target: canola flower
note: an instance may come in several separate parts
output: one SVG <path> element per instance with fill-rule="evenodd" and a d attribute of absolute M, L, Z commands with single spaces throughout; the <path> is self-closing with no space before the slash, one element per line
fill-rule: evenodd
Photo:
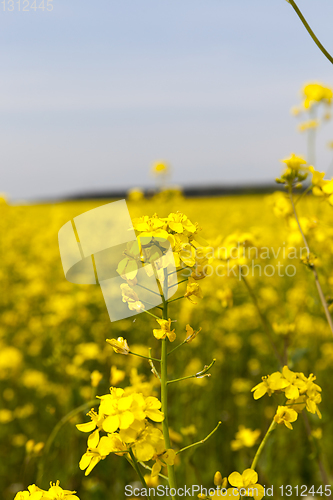
<path fill-rule="evenodd" d="M 258 440 L 261 433 L 260 429 L 253 430 L 242 425 L 240 425 L 234 439 L 230 443 L 232 451 L 236 451 L 245 447 L 250 448 L 254 446 Z"/>
<path fill-rule="evenodd" d="M 277 183 L 283 184 L 289 189 L 293 187 L 299 187 L 304 180 L 308 177 L 309 169 L 310 166 L 308 165 L 306 160 L 301 156 L 297 156 L 296 154 L 292 153 L 290 157 L 285 159 L 281 160 L 286 166 L 286 167 L 281 176 L 281 177 L 276 179 Z"/>
<path fill-rule="evenodd" d="M 55 483 L 50 482 L 50 488 L 46 491 L 38 488 L 35 484 L 28 486 L 28 490 L 18 492 L 13 500 L 28 500 L 26 499 L 35 500 L 80 500 L 78 496 L 75 495 L 75 491 L 64 490 L 59 486 L 60 482 L 58 481 Z"/>
<path fill-rule="evenodd" d="M 263 377 L 261 382 L 251 389 L 254 399 L 259 399 L 267 393 L 269 397 L 274 393 L 284 393 L 287 399 L 285 406 L 280 406 L 276 414 L 276 423 L 282 423 L 295 421 L 298 415 L 305 407 L 308 412 L 318 415 L 321 419 L 321 414 L 317 406 L 322 402 L 321 391 L 321 387 L 315 383 L 316 377 L 311 373 L 308 378 L 301 372 L 293 372 L 285 365 L 280 373 L 280 371 L 275 372 L 270 375 Z M 296 416 L 295 420 L 289 420 Z"/>
<path fill-rule="evenodd" d="M 260 500 L 264 497 L 265 490 L 263 486 L 258 483 L 258 476 L 257 472 L 250 468 L 249 468 L 240 473 L 236 471 L 232 473 L 226 478 L 222 478 L 221 472 L 217 471 L 214 476 L 214 483 L 217 488 L 214 492 L 208 494 L 210 495 L 199 494 L 198 498 L 205 500 L 216 500 L 220 498 L 234 498 L 237 500 L 244 497 L 251 497 Z M 228 482 L 232 486 L 227 489 Z"/>
<path fill-rule="evenodd" d="M 307 109 L 311 108 L 314 104 L 319 103 L 323 103 L 329 105 L 332 103 L 333 93 L 332 89 L 323 85 L 319 83 L 309 83 L 304 86 L 302 90 L 303 98 L 304 98 L 303 103 L 304 108 Z"/>
<path fill-rule="evenodd" d="M 142 462 L 156 460 L 152 470 L 152 475 L 157 476 L 163 465 L 173 465 L 176 453 L 171 449 L 166 449 L 162 432 L 151 424 L 150 420 L 161 423 L 164 419 L 164 414 L 160 411 L 161 403 L 157 398 L 150 396 L 146 397 L 141 393 L 133 393 L 129 394 L 121 388 L 110 388 L 110 394 L 98 397 L 102 400 L 97 414 L 93 408 L 88 414 L 92 421 L 82 424 L 77 424 L 78 431 L 87 432 L 92 432 L 88 438 L 88 447 L 86 453 L 82 456 L 79 466 L 81 470 L 85 470 L 85 475 L 89 475 L 93 468 L 102 460 L 112 453 L 121 456 L 128 453 L 133 455 L 137 461 Z M 101 431 L 107 434 L 100 437 Z"/>
<path fill-rule="evenodd" d="M 158 161 L 154 163 L 152 167 L 152 173 L 155 175 L 165 175 L 169 174 L 170 170 L 170 167 L 167 162 L 163 161 Z"/>
<path fill-rule="evenodd" d="M 61 285 L 51 300 L 46 300 L 47 314 L 43 319 L 54 336 L 57 331 L 57 344 L 64 346 L 61 352 L 39 320 L 23 309 L 22 301 L 18 301 L 20 315 L 5 310 L 1 327 L 0 378 L 3 383 L 2 394 L 5 408 L 1 409 L 4 429 L 15 429 L 11 438 L 13 443 L 13 454 L 30 447 L 30 433 L 24 423 L 34 424 L 32 416 L 39 414 L 44 422 L 41 410 L 47 397 L 48 415 L 65 413 L 72 396 L 71 384 L 84 403 L 91 398 L 92 370 L 97 369 L 93 379 L 101 381 L 100 373 L 106 381 L 110 373 L 109 358 L 110 351 L 100 346 L 100 339 L 105 333 L 105 320 L 98 318 L 104 314 L 95 296 L 80 290 L 74 299 L 65 293 L 63 284 L 59 278 Z M 261 333 L 257 312 L 244 292 L 233 282 L 212 276 L 210 289 L 204 284 L 205 295 L 204 310 L 199 300 L 195 308 L 188 299 L 170 304 L 168 313 L 163 320 L 167 322 L 179 311 L 177 326 L 177 339 L 187 328 L 183 338 L 193 338 L 188 353 L 190 360 L 185 375 L 198 371 L 201 367 L 199 358 L 202 350 L 213 353 L 217 360 L 216 366 L 229 371 L 237 355 L 243 367 L 244 388 L 257 373 L 269 373 L 270 349 Z M 304 349 L 307 354 L 302 358 L 302 370 L 306 371 L 313 363 L 313 369 L 324 381 L 332 365 L 331 343 L 307 279 L 301 268 L 297 266 L 298 272 L 294 280 L 260 279 L 253 277 L 251 283 L 263 312 L 273 323 L 273 332 L 281 347 L 287 341 L 287 349 L 297 353 L 297 348 Z M 146 416 L 146 426 L 131 444 L 120 438 L 120 431 L 128 431 L 119 427 L 112 433 L 104 430 L 99 419 L 99 410 L 94 415 L 97 425 L 87 434 L 92 434 L 87 451 L 85 472 L 107 457 L 116 472 L 118 459 L 111 460 L 111 454 L 131 459 L 131 451 L 137 461 L 137 456 L 152 456 L 151 442 L 154 455 L 143 464 L 154 468 L 155 480 L 161 473 L 168 474 L 164 468 L 172 467 L 173 454 L 175 445 L 167 447 L 160 426 L 163 422 L 155 422 Z M 257 200 L 249 198 L 243 201 L 223 200 L 220 211 L 226 205 L 230 218 L 224 224 L 222 236 L 236 234 L 235 227 L 239 222 L 239 215 L 234 215 L 238 209 L 243 215 L 244 225 L 238 232 L 246 244 L 251 244 L 252 221 L 256 219 L 256 226 L 267 220 L 267 228 L 262 231 L 269 242 L 276 240 L 290 242 L 288 238 L 290 234 L 294 237 L 297 227 L 279 221 L 275 227 L 271 219 L 270 203 L 261 197 Z M 156 389 L 161 386 L 159 379 L 153 375 L 149 380 L 144 379 L 136 360 L 122 351 L 113 351 L 124 356 L 113 356 L 117 365 L 111 366 L 112 386 L 117 386 L 129 376 L 131 385 L 125 388 L 125 395 L 142 394 L 146 398 L 157 394 Z M 308 198 L 309 210 L 318 210 L 319 223 L 315 224 L 310 216 L 300 219 L 306 234 L 316 246 L 316 252 L 322 262 L 323 269 L 327 268 L 327 280 L 332 279 L 327 248 L 331 248 L 332 236 L 329 227 L 330 215 L 325 204 L 319 205 L 316 199 Z M 130 321 L 112 325 L 112 340 L 119 343 L 110 346 L 120 348 L 125 346 L 124 336 L 128 337 L 133 350 L 143 355 L 147 352 L 147 342 L 143 327 L 143 317 L 152 322 L 147 329 L 151 332 L 161 326 L 153 319 L 141 314 L 141 319 L 134 322 Z M 281 401 L 274 417 L 266 410 L 277 426 L 294 425 L 293 413 L 310 406 L 317 413 L 321 396 L 316 388 L 312 394 L 302 394 L 295 400 Z M 240 410 L 250 402 L 245 390 L 229 393 L 224 380 L 214 381 L 212 376 L 211 382 L 216 393 L 224 387 L 226 402 L 231 412 Z M 199 271 L 198 247 L 193 251 L 182 248 L 184 258 L 191 264 L 195 261 L 184 282 L 184 292 L 179 291 L 184 297 L 187 289 L 188 275 L 201 286 L 201 281 L 192 276 L 193 271 L 198 279 Z M 27 292 L 27 304 L 32 311 L 35 303 L 43 298 L 48 286 L 39 289 L 33 277 L 33 286 L 28 286 L 31 276 L 24 285 Z M 194 399 L 207 398 L 210 391 L 205 391 L 199 386 L 200 392 L 193 393 L 193 411 L 198 417 L 198 434 L 202 412 Z M 279 207 L 284 219 L 291 219 L 290 201 L 283 193 L 279 193 Z M 222 227 L 215 227 L 213 222 L 208 220 L 211 206 L 203 204 L 203 210 L 206 214 L 208 234 L 218 237 Z M 42 361 L 48 341 L 52 345 L 53 355 L 49 360 L 50 370 Z M 165 229 L 171 239 L 182 234 L 179 226 Z M 3 329 L 15 337 L 16 346 L 11 349 Z M 187 242 L 192 247 L 199 231 L 195 234 L 188 231 Z M 22 286 L 18 283 L 11 285 L 18 298 L 22 292 Z M 224 450 L 230 447 L 231 436 L 223 436 L 226 444 L 220 443 Z M 152 339 L 159 348 L 163 342 L 173 350 L 167 336 L 157 343 Z M 49 275 L 54 266 L 54 254 L 43 265 L 50 266 Z M 173 374 L 180 366 L 169 356 Z M 293 386 L 300 389 L 296 383 L 284 376 L 289 383 L 289 390 L 294 392 Z M 122 417 L 123 412 L 119 410 L 119 424 L 126 425 L 126 416 Z M 46 441 L 47 436 L 41 425 L 41 435 L 36 441 Z M 79 306 L 75 320 L 71 320 L 76 301 Z M 191 336 L 200 329 L 197 324 L 201 325 L 205 335 Z M 211 412 L 205 411 L 205 420 L 212 421 Z M 190 221 L 194 220 L 195 209 L 187 214 Z M 252 419 L 245 428 L 257 426 L 257 422 Z M 210 400 L 210 405 L 220 405 L 219 409 L 223 410 L 222 403 Z M 173 397 L 174 411 L 182 411 Z M 66 384 L 59 376 L 60 370 L 66 374 Z M 42 448 L 28 456 L 41 456 Z M 203 247 L 202 254 L 209 260 L 209 252 Z M 178 252 L 180 270 L 185 264 Z M 33 276 L 39 276 L 36 268 L 28 272 Z M 135 285 L 124 280 L 124 284 L 135 290 Z M 156 371 L 160 374 L 160 365 L 158 360 L 155 364 Z M 315 181 L 319 187 L 321 182 L 319 172 Z M 229 294 L 217 293 L 230 287 Z M 283 397 L 285 388 L 275 391 Z M 325 397 L 325 412 L 329 407 L 329 401 Z M 275 470 L 276 474 L 283 478 L 282 470 Z M 163 229 L 167 226 L 164 220 L 159 229 Z M 42 239 L 40 243 L 47 244 L 48 239 Z M 29 336 L 24 333 L 29 324 Z M 264 416 L 256 415 L 256 419 L 261 420 Z M 162 256 L 166 250 L 159 248 Z M 11 255 L 6 251 L 6 260 Z M 18 393 L 20 403 L 16 405 Z M 146 220 L 157 219 L 149 216 Z M 262 205 L 266 208 L 264 216 Z M 190 438 L 183 434 L 184 440 Z M 9 473 L 14 477 L 14 470 Z M 274 325 L 282 325 L 280 329 Z M 232 304 L 229 298 L 232 294 Z"/>

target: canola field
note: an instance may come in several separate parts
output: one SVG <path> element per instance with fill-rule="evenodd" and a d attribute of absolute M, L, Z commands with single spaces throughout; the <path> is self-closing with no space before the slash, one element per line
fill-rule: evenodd
<path fill-rule="evenodd" d="M 186 199 L 179 193 L 166 191 L 148 200 L 133 192 L 127 203 L 137 234 L 147 232 L 147 223 L 152 231 L 166 231 L 179 261 L 177 300 L 169 301 L 166 320 L 158 322 L 153 314 L 161 318 L 162 308 L 151 309 L 147 315 L 129 290 L 135 283 L 130 279 L 123 295 L 129 306 L 138 307 L 139 315 L 111 323 L 100 286 L 69 283 L 65 278 L 59 252 L 58 231 L 69 219 L 113 200 L 83 201 L 17 206 L 2 202 L 0 224 L 1 235 L 0 298 L 0 481 L 2 499 L 11 500 L 30 485 L 39 486 L 16 498 L 42 498 L 38 489 L 47 490 L 53 482 L 60 481 L 59 492 L 43 498 L 94 500 L 138 498 L 124 493 L 126 484 L 142 487 L 135 467 L 139 467 L 145 483 L 151 487 L 176 481 L 178 485 L 201 485 L 207 488 L 225 488 L 229 497 L 231 487 L 260 485 L 256 498 L 263 498 L 262 488 L 274 486 L 274 498 L 284 498 L 281 485 L 302 486 L 322 497 L 332 477 L 333 401 L 332 397 L 333 339 L 323 303 L 330 309 L 333 301 L 333 239 L 332 206 L 327 202 L 329 189 L 324 197 L 294 194 L 299 222 L 311 251 L 307 252 L 287 191 L 272 194 Z M 154 398 L 161 399 L 158 361 L 151 362 L 146 357 L 160 358 L 162 342 L 168 351 L 183 343 L 168 356 L 167 374 L 168 380 L 185 379 L 168 385 L 167 406 L 169 443 L 160 442 L 166 430 L 161 407 Z M 300 160 L 287 163 L 282 183 L 302 181 Z M 177 241 L 186 246 L 190 241 L 192 254 L 186 257 L 177 251 Z M 118 413 L 123 395 L 122 414 L 114 416 L 106 407 L 117 403 Z M 319 192 L 325 186 L 314 171 L 313 182 Z M 184 267 L 195 269 L 200 275 L 188 278 Z M 314 273 L 318 276 L 324 299 L 318 293 Z M 109 387 L 126 389 L 124 393 L 114 392 L 111 399 Z M 200 498 L 220 498 L 215 494 L 202 494 Z M 105 412 L 96 417 L 101 400 Z M 109 393 L 109 399 L 95 399 Z M 151 436 L 144 441 L 141 432 Z"/>

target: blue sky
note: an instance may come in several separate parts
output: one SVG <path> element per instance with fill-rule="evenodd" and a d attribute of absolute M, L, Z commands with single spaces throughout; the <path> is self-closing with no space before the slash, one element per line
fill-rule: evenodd
<path fill-rule="evenodd" d="M 293 153 L 306 154 L 305 137 L 296 131 L 296 119 L 289 114 L 290 107 L 299 102 L 299 89 L 305 81 L 318 80 L 333 87 L 333 68 L 312 42 L 290 5 L 284 0 L 53 0 L 53 10 L 19 12 L 17 0 L 11 13 L 0 4 L 0 189 L 14 199 L 31 199 L 60 196 L 90 190 L 153 185 L 148 172 L 153 161 L 166 158 L 173 167 L 173 183 L 182 185 L 223 184 L 232 185 L 247 182 L 268 182 L 280 173 L 279 159 Z M 329 0 L 299 0 L 299 6 L 326 48 L 333 53 L 333 2 Z M 330 161 L 330 153 L 325 147 L 326 142 L 333 139 L 333 125 L 327 125 L 319 134 L 318 168 L 325 170 Z"/>

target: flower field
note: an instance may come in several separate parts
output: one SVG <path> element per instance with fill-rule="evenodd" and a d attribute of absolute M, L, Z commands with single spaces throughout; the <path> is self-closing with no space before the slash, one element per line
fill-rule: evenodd
<path fill-rule="evenodd" d="M 314 275 L 315 270 L 323 292 L 326 307 L 330 308 L 333 283 L 333 232 L 330 190 L 316 171 L 312 170 L 312 184 L 322 196 L 294 194 L 298 219 L 294 215 L 292 203 L 287 193 L 278 190 L 275 194 L 186 199 L 177 192 L 164 192 L 148 200 L 132 194 L 127 204 L 137 234 L 159 229 L 167 233 L 177 261 L 179 287 L 163 320 L 158 307 L 146 312 L 128 293 L 123 299 L 140 314 L 114 322 L 110 321 L 100 286 L 66 282 L 59 253 L 58 231 L 69 219 L 113 200 L 84 201 L 17 206 L 1 202 L 0 383 L 0 482 L 4 500 L 12 500 L 16 493 L 34 484 L 46 491 L 57 479 L 63 488 L 72 491 L 82 500 L 123 499 L 125 485 L 138 485 L 137 466 L 147 486 L 167 483 L 164 477 L 174 473 L 177 486 L 197 484 L 210 489 L 217 486 L 239 487 L 257 484 L 267 488 L 274 485 L 274 498 L 282 498 L 280 485 L 304 485 L 315 490 L 328 484 L 332 476 L 333 402 L 331 395 L 333 367 L 333 338 Z M 111 409 L 125 397 L 123 404 L 148 433 L 156 435 L 152 454 L 139 429 L 131 442 L 129 435 L 134 417 L 124 415 L 115 422 Z M 162 343 L 168 351 L 167 378 L 179 382 L 168 384 L 167 403 L 168 423 L 163 420 L 166 402 L 160 404 L 161 394 L 158 362 Z M 291 186 L 303 181 L 300 161 L 289 161 L 280 181 Z M 51 487 L 52 493 L 44 498 L 78 498 L 69 492 Z M 41 498 L 38 490 L 17 498 Z M 312 251 L 307 252 L 297 220 Z M 187 238 L 178 251 L 176 244 L 181 235 Z M 130 448 L 132 456 L 132 467 L 124 457 Z M 184 245 L 190 245 L 190 255 L 183 256 Z M 257 471 L 258 479 L 245 471 L 250 468 Z M 193 277 L 186 272 L 189 268 L 200 274 Z M 258 454 L 259 443 L 265 444 Z"/>

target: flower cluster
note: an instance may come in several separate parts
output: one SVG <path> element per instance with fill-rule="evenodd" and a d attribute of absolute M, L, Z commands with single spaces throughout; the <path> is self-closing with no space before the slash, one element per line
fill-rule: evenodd
<path fill-rule="evenodd" d="M 75 495 L 76 491 L 63 490 L 59 485 L 59 480 L 55 483 L 50 482 L 50 487 L 48 491 L 43 490 L 39 488 L 35 485 L 30 485 L 26 491 L 21 491 L 16 494 L 14 500 L 28 500 L 26 499 L 35 500 L 80 500 L 78 496 Z"/>
<path fill-rule="evenodd" d="M 284 423 L 288 428 L 292 429 L 291 422 L 296 421 L 299 413 L 305 408 L 312 414 L 317 414 L 321 419 L 321 414 L 317 406 L 321 401 L 321 388 L 315 383 L 316 377 L 311 373 L 308 378 L 302 372 L 293 372 L 287 366 L 283 366 L 282 372 L 277 371 L 270 375 L 262 377 L 262 382 L 252 388 L 253 395 L 256 400 L 267 394 L 270 396 L 276 392 L 285 394 L 287 400 L 284 406 L 279 406 L 274 419 L 278 424 Z"/>
<path fill-rule="evenodd" d="M 332 102 L 333 93 L 332 89 L 321 84 L 317 82 L 307 83 L 309 84 L 304 85 L 301 91 L 302 97 L 302 102 L 300 107 L 294 106 L 291 110 L 293 115 L 297 116 L 304 111 L 311 111 L 315 105 L 322 104 L 326 107 L 330 106 Z"/>
<path fill-rule="evenodd" d="M 241 475 L 239 472 L 234 472 L 229 475 L 228 478 L 223 478 L 219 471 L 214 475 L 214 484 L 218 487 L 213 493 L 209 492 L 209 496 L 199 493 L 198 498 L 208 500 L 222 498 L 233 498 L 237 500 L 243 497 L 248 496 L 255 498 L 257 500 L 261 500 L 265 493 L 264 487 L 258 483 L 258 475 L 256 471 L 248 467 Z M 232 487 L 227 489 L 227 483 L 229 482 Z"/>
<path fill-rule="evenodd" d="M 208 243 L 198 234 L 200 229 L 197 224 L 192 223 L 185 214 L 178 213 L 170 213 L 168 217 L 164 218 L 159 218 L 156 214 L 152 217 L 146 216 L 139 218 L 133 220 L 133 227 L 138 233 L 139 238 L 148 238 L 152 239 L 161 238 L 168 240 L 171 245 L 177 269 L 179 267 L 201 268 L 203 263 L 200 261 L 205 260 L 205 256 L 195 250 L 200 249 L 202 253 L 202 247 L 207 247 Z M 199 276 L 201 270 L 196 269 Z M 192 276 L 196 278 L 196 272 Z"/>
<path fill-rule="evenodd" d="M 303 157 L 295 155 L 293 152 L 289 159 L 288 158 L 281 160 L 286 166 L 280 178 L 275 179 L 277 183 L 283 184 L 287 187 L 299 187 L 301 182 L 307 178 L 310 166 L 307 165 L 307 161 Z"/>
<path fill-rule="evenodd" d="M 326 198 L 330 205 L 333 205 L 333 179 L 329 180 L 330 179 L 324 179 L 325 172 L 320 172 L 315 170 L 314 167 L 310 167 L 309 169 L 312 174 L 312 187 L 313 185 L 312 191 L 315 196 L 323 197 Z"/>
<path fill-rule="evenodd" d="M 314 104 L 319 103 L 323 103 L 327 105 L 331 104 L 333 96 L 333 92 L 332 89 L 321 84 L 317 83 L 309 83 L 304 86 L 302 90 L 304 100 L 303 103 L 304 108 L 307 109 L 311 108 Z"/>
<path fill-rule="evenodd" d="M 240 425 L 236 434 L 235 439 L 231 441 L 231 450 L 236 451 L 245 447 L 249 448 L 255 445 L 259 437 L 261 432 L 259 429 L 253 430 L 242 425 Z"/>
<path fill-rule="evenodd" d="M 90 422 L 76 425 L 79 431 L 86 432 L 92 432 L 88 438 L 87 451 L 82 457 L 79 465 L 81 470 L 85 470 L 87 476 L 98 462 L 111 453 L 114 453 L 121 456 L 131 451 L 138 461 L 148 461 L 152 459 L 156 461 L 153 468 L 153 474 L 157 474 L 163 465 L 173 461 L 176 453 L 172 450 L 166 450 L 162 432 L 148 421 L 160 422 L 164 421 L 164 414 L 160 411 L 161 403 L 157 398 L 151 396 L 146 397 L 141 393 L 133 393 L 128 395 L 123 389 L 111 387 L 110 394 L 100 396 L 101 402 L 97 413 L 93 409 L 87 414 L 92 418 Z M 100 437 L 102 430 L 107 434 Z"/>

